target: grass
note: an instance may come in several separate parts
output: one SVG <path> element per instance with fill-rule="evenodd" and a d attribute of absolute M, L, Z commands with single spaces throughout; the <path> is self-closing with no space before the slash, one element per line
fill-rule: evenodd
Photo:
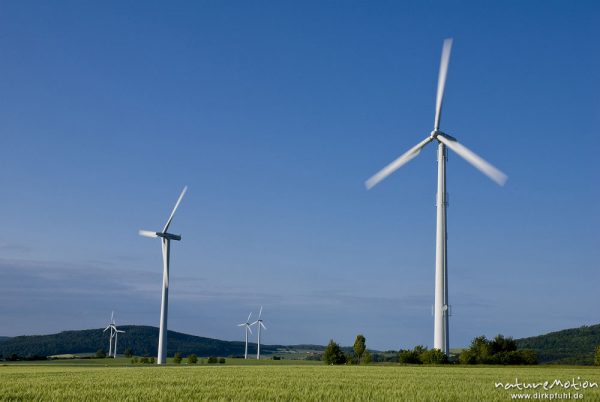
<path fill-rule="evenodd" d="M 565 381 L 580 377 L 581 381 L 600 382 L 600 369 L 591 367 L 548 367 L 404 366 L 341 366 L 266 364 L 254 365 L 233 364 L 156 367 L 158 366 L 101 367 L 69 365 L 36 365 L 15 364 L 0 366 L 0 400 L 92 400 L 97 401 L 130 400 L 248 400 L 323 401 L 327 400 L 352 401 L 366 400 L 391 401 L 510 401 L 511 391 L 495 388 L 494 383 L 498 381 L 514 383 L 516 377 L 522 382 L 540 382 L 558 379 Z M 600 401 L 600 390 L 595 388 L 584 390 L 553 390 L 548 392 L 577 392 L 583 394 L 586 401 Z"/>

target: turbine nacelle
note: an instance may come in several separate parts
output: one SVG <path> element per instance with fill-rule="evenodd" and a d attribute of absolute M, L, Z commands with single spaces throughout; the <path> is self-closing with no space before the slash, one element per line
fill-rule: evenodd
<path fill-rule="evenodd" d="M 181 235 L 177 235 L 169 233 L 157 232 L 150 231 L 144 230 L 139 230 L 139 235 L 146 237 L 153 238 L 158 237 L 167 238 L 165 239 L 180 241 L 181 239 Z"/>
<path fill-rule="evenodd" d="M 430 134 L 430 139 L 432 140 L 436 140 L 439 142 L 443 142 L 438 139 L 438 136 L 442 136 L 453 141 L 457 142 L 457 139 L 450 135 L 441 131 L 442 130 L 433 130 Z"/>

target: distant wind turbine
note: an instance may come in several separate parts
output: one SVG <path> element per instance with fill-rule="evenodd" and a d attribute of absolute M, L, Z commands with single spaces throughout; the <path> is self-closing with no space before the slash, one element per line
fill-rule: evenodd
<path fill-rule="evenodd" d="M 484 174 L 501 186 L 505 184 L 507 176 L 502 172 L 462 145 L 453 137 L 439 130 L 441 116 L 444 91 L 452 44 L 452 39 L 445 39 L 443 46 L 438 82 L 434 127 L 429 136 L 367 180 L 365 184 L 369 190 L 419 154 L 422 148 L 435 139 L 438 143 L 438 158 L 437 213 L 436 256 L 434 319 L 434 347 L 447 354 L 449 350 L 449 317 L 448 291 L 446 209 L 447 205 L 446 182 L 446 147 L 451 149 Z"/>
<path fill-rule="evenodd" d="M 117 329 L 116 324 L 114 318 L 114 310 L 111 314 L 111 319 L 109 324 L 103 332 L 105 332 L 110 329 L 109 347 L 109 351 L 108 356 L 111 357 L 116 358 L 117 351 L 117 347 L 118 333 L 125 333 L 125 331 L 119 330 Z M 113 337 L 114 339 L 114 348 L 113 345 Z"/>
<path fill-rule="evenodd" d="M 115 323 L 114 329 L 114 333 L 115 341 L 114 345 L 113 358 L 116 358 L 117 354 L 117 349 L 118 333 L 124 333 L 126 332 L 122 330 L 118 330 L 116 327 L 116 325 Z"/>
<path fill-rule="evenodd" d="M 267 329 L 263 323 L 263 321 L 261 318 L 263 308 L 261 305 L 260 309 L 258 319 L 250 325 L 254 325 L 257 324 L 257 329 L 258 327 L 257 334 L 257 359 L 260 359 L 260 341 L 261 327 L 265 329 L 266 330 Z"/>
<path fill-rule="evenodd" d="M 245 323 L 238 324 L 239 327 L 245 327 L 244 331 L 245 333 L 245 350 L 244 359 L 247 359 L 248 351 L 248 333 L 252 334 L 251 327 L 255 323 L 250 324 L 250 318 L 252 314 L 252 312 L 251 311 Z"/>
<path fill-rule="evenodd" d="M 160 326 L 157 365 L 166 364 L 167 344 L 167 326 L 168 304 L 169 274 L 170 250 L 170 240 L 180 241 L 182 236 L 171 234 L 167 232 L 172 221 L 175 213 L 181 202 L 181 201 L 187 190 L 187 186 L 185 186 L 178 199 L 173 210 L 161 232 L 156 232 L 140 230 L 139 235 L 152 238 L 160 237 L 162 241 L 163 269 L 162 299 L 161 304 Z"/>
<path fill-rule="evenodd" d="M 115 328 L 114 323 L 114 311 L 112 311 L 110 321 L 108 325 L 108 326 L 102 331 L 105 332 L 110 329 L 109 346 L 109 350 L 108 355 L 109 357 L 113 355 L 113 339 L 115 335 L 114 332 Z"/>

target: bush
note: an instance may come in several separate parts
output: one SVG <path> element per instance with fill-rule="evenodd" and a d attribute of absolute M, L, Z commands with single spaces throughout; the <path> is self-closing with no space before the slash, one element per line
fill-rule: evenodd
<path fill-rule="evenodd" d="M 96 354 L 96 358 L 106 358 L 106 352 L 102 349 L 98 349 L 100 350 L 97 350 Z"/>
<path fill-rule="evenodd" d="M 273 355 L 275 356 L 272 356 L 272 359 L 275 360 L 281 360 L 281 357 L 277 356 Z"/>
<path fill-rule="evenodd" d="M 399 359 L 400 363 L 409 364 L 421 364 L 420 355 L 417 350 L 401 350 L 399 353 Z"/>
<path fill-rule="evenodd" d="M 180 364 L 182 360 L 182 357 L 180 353 L 178 352 L 174 354 L 173 362 L 176 364 Z"/>
<path fill-rule="evenodd" d="M 426 350 L 420 354 L 419 358 L 423 364 L 448 364 L 448 356 L 439 349 L 435 349 Z"/>
<path fill-rule="evenodd" d="M 124 354 L 125 357 L 130 358 L 133 356 L 133 352 L 131 347 L 129 347 L 125 349 Z"/>
<path fill-rule="evenodd" d="M 155 364 L 156 360 L 155 361 L 155 357 L 151 357 L 148 362 L 151 364 Z"/>
<path fill-rule="evenodd" d="M 196 364 L 198 360 L 198 359 L 196 354 L 190 354 L 187 359 L 189 365 L 190 364 Z"/>
<path fill-rule="evenodd" d="M 595 365 L 599 365 L 600 367 L 600 345 L 598 345 L 595 349 L 595 359 L 594 361 Z"/>
<path fill-rule="evenodd" d="M 209 364 L 213 364 L 218 363 L 218 358 L 214 356 L 209 356 L 211 357 L 208 357 L 207 363 Z"/>
<path fill-rule="evenodd" d="M 473 339 L 470 348 L 462 352 L 459 357 L 460 364 L 487 364 L 510 365 L 533 365 L 537 364 L 537 356 L 534 350 L 517 350 L 516 342 L 510 337 L 506 338 L 502 335 L 498 335 L 491 341 L 484 336 L 480 336 Z"/>
<path fill-rule="evenodd" d="M 145 364 L 149 363 L 149 361 L 148 357 L 145 356 L 140 358 L 140 363 Z"/>
<path fill-rule="evenodd" d="M 367 350 L 365 350 L 362 356 L 362 363 L 364 364 L 368 364 L 372 362 L 372 357 L 369 351 Z"/>
<path fill-rule="evenodd" d="M 465 349 L 459 356 L 459 362 L 462 364 L 476 364 L 477 362 L 476 355 L 469 349 Z"/>
<path fill-rule="evenodd" d="M 220 364 L 224 364 L 226 363 L 226 359 L 222 357 L 220 359 L 219 357 L 219 362 Z"/>
<path fill-rule="evenodd" d="M 333 365 L 344 364 L 346 361 L 346 357 L 337 343 L 332 340 L 331 339 L 325 350 L 322 357 L 324 362 L 329 365 Z"/>

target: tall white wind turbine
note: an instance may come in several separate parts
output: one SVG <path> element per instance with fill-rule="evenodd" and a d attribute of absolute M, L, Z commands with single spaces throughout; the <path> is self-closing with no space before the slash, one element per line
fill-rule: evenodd
<path fill-rule="evenodd" d="M 247 359 L 248 353 L 248 333 L 252 334 L 251 327 L 254 323 L 251 324 L 249 321 L 252 314 L 252 312 L 251 311 L 245 323 L 238 324 L 239 327 L 245 327 L 244 331 L 245 333 L 245 350 L 244 359 Z"/>
<path fill-rule="evenodd" d="M 449 309 L 448 298 L 447 244 L 446 215 L 447 200 L 446 187 L 446 147 L 451 149 L 484 174 L 501 186 L 506 182 L 507 176 L 502 172 L 462 145 L 453 137 L 440 131 L 440 123 L 444 91 L 452 44 L 452 39 L 445 39 L 443 46 L 438 81 L 434 126 L 433 130 L 429 136 L 385 167 L 365 182 L 366 188 L 370 189 L 395 171 L 418 155 L 427 144 L 435 140 L 438 142 L 438 179 L 436 204 L 437 212 L 436 253 L 435 288 L 434 321 L 434 347 L 447 354 L 449 350 L 448 321 Z"/>
<path fill-rule="evenodd" d="M 178 199 L 162 231 L 158 232 L 140 230 L 139 235 L 152 238 L 160 237 L 162 241 L 163 269 L 162 298 L 161 305 L 160 326 L 157 364 L 161 365 L 166 364 L 167 344 L 167 327 L 168 305 L 169 275 L 170 249 L 170 240 L 180 241 L 182 236 L 173 234 L 167 232 L 172 221 L 175 213 L 181 202 L 181 201 L 187 190 L 187 186 L 185 186 Z"/>
<path fill-rule="evenodd" d="M 263 308 L 261 305 L 260 309 L 258 319 L 250 325 L 257 325 L 257 359 L 260 359 L 260 341 L 261 327 L 266 330 L 267 329 L 263 323 L 263 321 L 261 318 Z"/>
<path fill-rule="evenodd" d="M 108 355 L 109 357 L 113 355 L 113 339 L 115 335 L 114 332 L 115 328 L 114 323 L 114 310 L 111 314 L 111 318 L 109 323 L 107 327 L 102 331 L 105 332 L 110 329 L 109 346 L 109 351 Z"/>

